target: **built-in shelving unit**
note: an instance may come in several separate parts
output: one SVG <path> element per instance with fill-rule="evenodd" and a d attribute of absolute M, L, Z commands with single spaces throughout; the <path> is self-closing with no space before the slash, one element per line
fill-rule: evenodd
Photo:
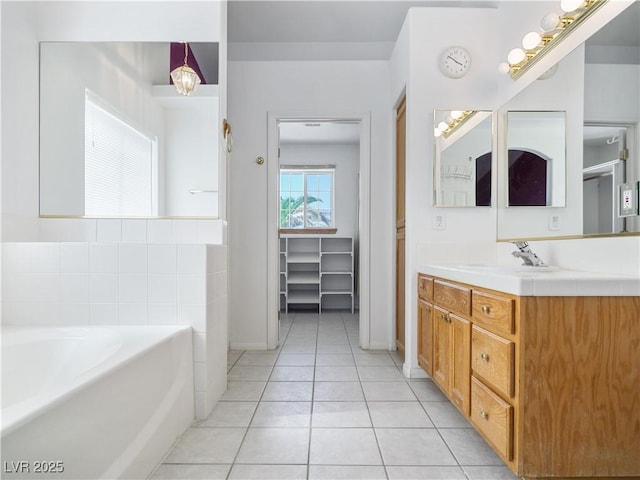
<path fill-rule="evenodd" d="M 280 238 L 280 309 L 288 312 L 290 306 L 317 306 L 319 313 L 324 309 L 347 309 L 354 313 L 354 250 L 352 237 L 340 237 L 308 236 L 284 236 Z"/>

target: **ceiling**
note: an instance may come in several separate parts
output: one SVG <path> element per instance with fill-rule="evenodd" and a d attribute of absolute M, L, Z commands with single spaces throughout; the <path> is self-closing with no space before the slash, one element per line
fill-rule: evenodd
<path fill-rule="evenodd" d="M 357 0 L 353 1 L 331 0 L 286 0 L 282 1 L 260 0 L 230 0 L 228 4 L 228 25 L 229 59 L 233 61 L 290 60 L 385 60 L 389 58 L 409 8 L 418 6 L 441 7 L 472 7 L 483 8 L 494 6 L 499 2 L 478 0 Z"/>
<path fill-rule="evenodd" d="M 476 0 L 228 0 L 228 19 L 229 61 L 324 60 L 385 60 L 389 58 L 409 8 L 415 7 L 485 8 L 498 6 L 503 0 L 491 1 Z M 603 47 L 623 47 L 627 49 L 625 59 L 615 61 L 627 61 L 636 57 L 636 51 L 628 48 L 640 48 L 640 0 L 611 23 L 611 27 L 595 35 L 588 44 Z M 593 52 L 604 58 L 606 53 L 595 48 Z"/>
<path fill-rule="evenodd" d="M 228 0 L 228 19 L 229 61 L 360 60 L 385 60 L 389 58 L 409 8 L 415 7 L 489 8 L 498 6 L 501 1 L 466 0 L 379 0 Z M 640 63 L 640 0 L 639 0 L 587 41 L 587 60 L 596 63 Z M 309 127 L 302 122 L 281 125 L 281 142 L 316 142 L 336 137 L 338 142 L 355 142 L 359 139 L 358 127 L 345 128 L 325 121 L 318 127 Z M 610 133 L 591 130 L 591 137 L 601 137 Z"/>
<path fill-rule="evenodd" d="M 280 144 L 301 144 L 328 143 L 337 144 L 358 143 L 360 138 L 360 125 L 358 121 L 343 121 L 339 120 L 329 121 L 290 121 L 280 123 Z"/>

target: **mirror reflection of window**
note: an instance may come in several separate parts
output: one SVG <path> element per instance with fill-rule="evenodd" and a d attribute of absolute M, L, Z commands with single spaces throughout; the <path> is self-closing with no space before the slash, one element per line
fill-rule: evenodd
<path fill-rule="evenodd" d="M 509 194 L 507 206 L 542 206 L 563 207 L 566 203 L 566 148 L 565 111 L 509 111 L 507 115 L 508 183 Z"/>
<path fill-rule="evenodd" d="M 147 135 L 125 120 L 112 108 L 88 91 L 85 100 L 85 216 L 107 216 L 111 215 L 126 216 L 157 216 L 157 190 L 154 186 L 154 180 L 157 176 L 157 139 Z"/>
<path fill-rule="evenodd" d="M 545 206 L 549 205 L 549 193 L 550 159 L 543 156 L 535 152 L 518 149 L 509 149 L 508 153 L 509 203 L 510 206 Z"/>

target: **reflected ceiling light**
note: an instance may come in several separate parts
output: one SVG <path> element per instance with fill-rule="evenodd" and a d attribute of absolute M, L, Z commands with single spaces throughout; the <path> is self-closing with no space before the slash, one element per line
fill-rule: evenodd
<path fill-rule="evenodd" d="M 449 136 L 453 131 L 459 127 L 472 116 L 475 112 L 474 110 L 467 110 L 463 111 L 451 111 L 450 115 L 447 116 L 452 117 L 444 121 L 439 122 L 437 126 L 434 130 L 434 136 L 437 137 L 444 136 L 445 138 Z M 456 117 L 453 115 L 456 114 Z"/>
<path fill-rule="evenodd" d="M 545 15 L 540 22 L 542 34 L 533 31 L 526 34 L 522 40 L 523 50 L 519 48 L 512 49 L 507 56 L 508 64 L 508 72 L 515 81 L 540 60 L 548 52 L 573 30 L 593 14 L 609 0 L 560 0 L 560 7 L 564 13 L 563 15 L 552 12 Z M 501 64 L 498 68 L 500 73 L 505 73 L 505 64 Z"/>
<path fill-rule="evenodd" d="M 188 64 L 188 53 L 189 49 L 187 41 L 184 44 L 185 50 L 184 63 L 185 64 L 171 71 L 170 76 L 178 92 L 183 95 L 187 96 L 196 90 L 201 81 L 200 77 L 198 75 Z"/>

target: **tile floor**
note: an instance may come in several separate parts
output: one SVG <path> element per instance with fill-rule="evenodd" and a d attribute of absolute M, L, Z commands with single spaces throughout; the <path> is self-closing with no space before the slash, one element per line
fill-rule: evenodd
<path fill-rule="evenodd" d="M 517 479 L 430 380 L 408 380 L 401 373 L 402 359 L 394 352 L 361 350 L 358 346 L 358 315 L 336 312 L 319 315 L 307 313 L 289 314 L 281 320 L 281 347 L 275 351 L 233 351 L 229 353 L 228 389 L 209 417 L 202 421 L 196 421 L 174 446 L 153 474 L 151 479 L 372 479 Z"/>

